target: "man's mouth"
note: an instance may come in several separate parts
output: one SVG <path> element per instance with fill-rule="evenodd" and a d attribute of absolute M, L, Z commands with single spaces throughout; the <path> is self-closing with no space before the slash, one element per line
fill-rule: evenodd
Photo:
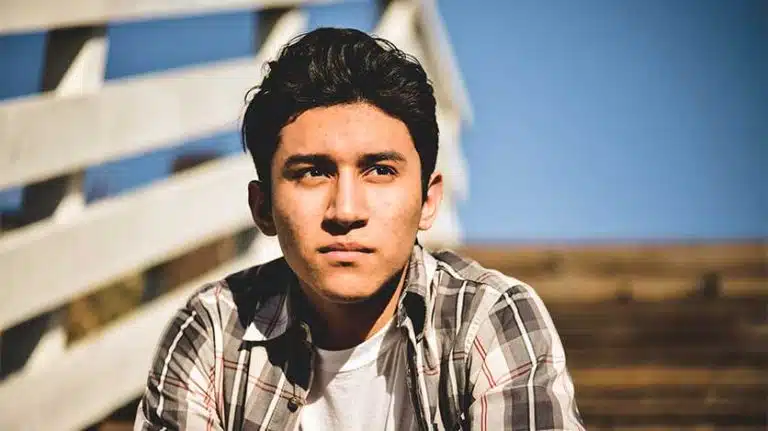
<path fill-rule="evenodd" d="M 338 242 L 317 248 L 320 253 L 333 259 L 344 260 L 350 260 L 358 258 L 363 255 L 373 253 L 374 249 L 355 242 Z"/>

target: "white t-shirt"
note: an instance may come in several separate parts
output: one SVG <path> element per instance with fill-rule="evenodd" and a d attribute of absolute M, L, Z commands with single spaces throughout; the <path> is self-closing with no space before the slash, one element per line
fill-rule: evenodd
<path fill-rule="evenodd" d="M 307 404 L 302 408 L 299 431 L 328 430 L 354 430 L 377 431 L 409 430 L 418 428 L 406 382 L 407 375 L 405 347 L 405 339 L 399 333 L 391 320 L 387 325 L 366 341 L 355 347 L 339 351 L 330 351 L 317 348 L 313 382 L 308 395 Z"/>

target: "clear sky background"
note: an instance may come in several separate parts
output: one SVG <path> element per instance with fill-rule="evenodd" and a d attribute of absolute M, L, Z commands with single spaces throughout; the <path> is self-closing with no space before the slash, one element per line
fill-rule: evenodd
<path fill-rule="evenodd" d="M 768 2 L 744 0 L 638 0 L 530 1 L 510 0 L 488 1 L 439 0 L 439 4 L 475 109 L 475 122 L 463 135 L 463 149 L 470 167 L 470 197 L 460 206 L 466 241 L 614 241 L 701 240 L 768 237 Z M 137 23 L 115 23 L 109 26 L 110 47 L 106 75 L 109 80 L 175 67 L 251 55 L 255 30 L 250 14 L 230 13 L 211 16 Z M 232 131 L 169 149 L 89 169 L 86 182 L 92 196 L 97 184 L 111 194 L 124 192 L 168 174 L 171 160 L 180 153 L 202 150 L 229 153 L 240 150 L 237 134 Z M 0 100 L 38 92 L 44 41 L 42 34 L 0 36 Z M 309 8 L 312 25 L 352 26 L 371 31 L 377 18 L 372 0 Z M 12 208 L 19 203 L 19 190 L 0 192 L 0 208 Z"/>

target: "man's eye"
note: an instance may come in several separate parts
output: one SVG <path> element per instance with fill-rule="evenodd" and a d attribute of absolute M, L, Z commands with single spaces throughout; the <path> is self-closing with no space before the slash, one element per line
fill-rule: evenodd
<path fill-rule="evenodd" d="M 391 167 L 384 165 L 376 165 L 371 168 L 369 172 L 370 172 L 376 175 L 393 175 L 397 172 Z"/>
<path fill-rule="evenodd" d="M 305 168 L 297 171 L 295 177 L 299 179 L 304 178 L 319 177 L 326 176 L 326 172 L 318 168 Z"/>

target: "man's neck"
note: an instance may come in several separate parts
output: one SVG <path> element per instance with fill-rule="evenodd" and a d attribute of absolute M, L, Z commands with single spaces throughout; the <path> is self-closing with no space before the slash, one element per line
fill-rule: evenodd
<path fill-rule="evenodd" d="M 308 303 L 309 315 L 308 323 L 310 327 L 314 344 L 321 348 L 329 350 L 342 350 L 358 345 L 375 334 L 387 324 L 395 315 L 401 292 L 404 288 L 406 267 L 399 275 L 383 285 L 375 295 L 364 301 L 352 303 L 346 303 L 331 302 L 313 294 L 310 288 L 302 284 L 301 289 L 304 294 L 304 300 Z"/>

